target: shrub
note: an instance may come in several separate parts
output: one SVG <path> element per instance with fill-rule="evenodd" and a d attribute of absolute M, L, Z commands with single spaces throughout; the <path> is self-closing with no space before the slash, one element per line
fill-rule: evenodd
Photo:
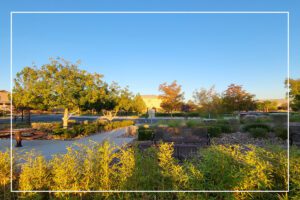
<path fill-rule="evenodd" d="M 288 135 L 287 128 L 279 126 L 274 128 L 274 133 L 275 131 L 276 136 L 284 140 L 288 139 L 287 138 L 287 133 Z"/>
<path fill-rule="evenodd" d="M 189 120 L 186 122 L 186 126 L 190 128 L 198 127 L 202 125 L 203 124 L 202 121 L 198 120 Z"/>
<path fill-rule="evenodd" d="M 49 168 L 47 163 L 43 156 L 39 155 L 34 152 L 30 152 L 25 155 L 25 163 L 22 165 L 21 170 L 19 181 L 19 190 L 29 191 L 34 190 L 45 190 L 49 187 L 49 183 L 48 178 L 50 174 L 49 173 Z"/>
<path fill-rule="evenodd" d="M 106 120 L 100 119 L 95 122 L 100 126 L 104 126 L 109 122 Z"/>
<path fill-rule="evenodd" d="M 146 128 L 142 126 L 140 126 L 138 130 L 138 140 L 142 141 L 145 140 L 151 140 L 153 138 L 154 130 L 151 128 Z"/>
<path fill-rule="evenodd" d="M 253 128 L 263 128 L 267 130 L 268 132 L 272 130 L 271 129 L 269 125 L 265 124 L 258 123 L 254 123 L 252 124 L 248 124 L 243 127 L 243 130 L 247 132 L 248 131 Z"/>
<path fill-rule="evenodd" d="M 65 133 L 63 132 L 65 132 L 63 128 L 56 128 L 52 130 L 52 134 L 55 135 L 61 135 Z"/>
<path fill-rule="evenodd" d="M 220 136 L 220 135 L 222 132 L 221 128 L 219 126 L 215 126 L 211 125 L 213 126 L 207 126 L 207 131 L 211 138 L 212 137 L 216 137 Z"/>
<path fill-rule="evenodd" d="M 256 127 L 258 128 L 251 128 L 249 131 L 252 136 L 252 137 L 259 138 L 265 138 L 267 135 L 267 131 L 268 133 L 267 129 L 263 128 Z"/>
<path fill-rule="evenodd" d="M 298 147 L 292 146 L 290 149 L 290 187 L 289 198 L 294 200 L 299 199 L 300 199 L 300 177 L 300 148 Z"/>
<path fill-rule="evenodd" d="M 169 120 L 167 123 L 168 126 L 171 127 L 175 127 L 173 128 L 178 127 L 179 127 L 184 125 L 182 120 Z"/>
<path fill-rule="evenodd" d="M 5 151 L 5 152 L 0 151 L 0 185 L 3 186 L 7 185 L 10 181 L 10 156 L 9 151 Z"/>
<path fill-rule="evenodd" d="M 272 119 L 270 117 L 266 116 L 261 116 L 263 117 L 259 117 L 256 119 L 256 123 L 263 123 L 272 122 Z"/>
<path fill-rule="evenodd" d="M 124 127 L 134 125 L 134 121 L 130 120 L 125 120 L 123 121 L 115 121 L 108 123 L 103 127 L 104 131 L 108 131 L 110 130 Z"/>
<path fill-rule="evenodd" d="M 84 125 L 82 128 L 83 128 L 83 132 L 81 133 L 74 133 L 77 134 L 84 134 L 82 135 L 87 136 L 93 134 L 97 132 L 98 128 L 97 124 L 87 124 L 89 125 Z M 81 128 L 79 129 L 81 130 Z"/>
<path fill-rule="evenodd" d="M 33 122 L 35 123 L 31 123 L 31 127 L 34 129 L 45 131 L 52 131 L 54 129 L 60 128 L 62 126 L 61 122 Z"/>
<path fill-rule="evenodd" d="M 184 171 L 183 167 L 179 165 L 177 160 L 173 158 L 173 151 L 174 153 L 173 143 L 161 143 L 158 148 L 158 152 L 157 156 L 159 161 L 159 165 L 161 168 L 162 175 L 168 178 L 170 178 L 172 183 L 173 183 L 172 188 L 175 189 L 183 189 L 185 188 L 188 181 L 188 177 L 186 173 Z"/>
<path fill-rule="evenodd" d="M 218 124 L 217 126 L 220 127 L 222 133 L 232 133 L 232 129 L 230 125 L 228 124 L 224 124 L 226 123 L 222 124 Z"/>
<path fill-rule="evenodd" d="M 298 114 L 291 114 L 289 118 L 290 122 L 300 122 L 300 115 Z"/>

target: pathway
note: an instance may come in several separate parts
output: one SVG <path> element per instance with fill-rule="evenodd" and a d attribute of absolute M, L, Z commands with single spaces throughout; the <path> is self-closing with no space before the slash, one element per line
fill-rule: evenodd
<path fill-rule="evenodd" d="M 102 133 L 100 133 L 75 140 L 23 140 L 22 143 L 23 147 L 19 148 L 17 148 L 13 147 L 14 150 L 19 151 L 26 152 L 30 151 L 34 149 L 38 151 L 47 159 L 51 159 L 52 155 L 55 154 L 60 153 L 58 154 L 63 154 L 67 152 L 66 147 L 70 146 L 76 143 L 81 144 L 88 144 L 90 140 L 101 143 L 105 140 L 107 140 L 113 145 L 117 146 L 121 146 L 129 143 L 133 141 L 134 139 L 135 138 L 123 137 L 119 137 L 124 134 L 126 130 L 126 128 L 122 128 L 115 130 L 111 131 Z M 5 150 L 10 148 L 10 139 L 0 139 L 0 151 L 5 151 Z M 13 145 L 15 145 L 15 141 L 13 139 Z"/>

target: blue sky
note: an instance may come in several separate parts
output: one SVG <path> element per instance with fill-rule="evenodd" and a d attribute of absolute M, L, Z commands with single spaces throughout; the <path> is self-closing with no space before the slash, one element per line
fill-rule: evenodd
<path fill-rule="evenodd" d="M 287 22 L 285 14 L 15 14 L 13 18 L 13 74 L 20 70 L 25 66 L 40 65 L 48 62 L 48 58 L 59 56 L 71 61 L 82 60 L 81 68 L 91 72 L 97 72 L 103 74 L 106 82 L 116 81 L 122 86 L 128 85 L 133 92 L 139 92 L 143 94 L 158 94 L 158 84 L 175 80 L 181 84 L 187 100 L 191 97 L 194 90 L 203 87 L 207 88 L 215 84 L 217 91 L 223 91 L 231 83 L 241 84 L 250 92 L 256 94 L 258 98 L 281 98 L 285 96 L 284 79 L 286 78 Z M 9 69 L 9 11 L 27 10 L 52 11 L 64 10 L 77 11 L 118 11 L 159 11 L 163 10 L 180 11 L 235 11 L 271 11 L 275 10 L 290 11 L 291 41 L 290 67 L 291 77 L 299 78 L 300 70 L 299 56 L 300 32 L 299 28 L 300 10 L 300 5 L 293 1 L 166 1 L 162 4 L 157 1 L 78 1 L 74 3 L 67 1 L 13 1 L 0 7 L 1 15 L 1 61 L 0 88 L 10 89 Z"/>

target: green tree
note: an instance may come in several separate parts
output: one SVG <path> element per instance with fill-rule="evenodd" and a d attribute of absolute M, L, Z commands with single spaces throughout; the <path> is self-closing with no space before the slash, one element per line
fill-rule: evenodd
<path fill-rule="evenodd" d="M 254 110 L 256 107 L 256 102 L 254 99 L 255 95 L 249 93 L 245 90 L 239 85 L 238 85 L 233 84 L 229 85 L 226 91 L 225 90 L 222 97 L 223 101 L 223 105 L 227 112 L 241 111 L 245 111 Z"/>
<path fill-rule="evenodd" d="M 257 109 L 260 110 L 264 112 L 269 112 L 271 110 L 277 110 L 277 103 L 275 101 L 265 100 L 266 101 L 257 102 Z"/>
<path fill-rule="evenodd" d="M 206 113 L 208 113 L 209 117 L 210 117 L 211 114 L 218 114 L 223 112 L 222 105 L 222 100 L 220 95 L 215 91 L 215 87 L 213 85 L 212 87 L 207 90 L 207 89 L 202 88 L 199 90 L 194 91 L 193 97 L 195 102 L 200 108 L 202 110 Z"/>
<path fill-rule="evenodd" d="M 139 94 L 135 95 L 135 96 L 133 100 L 133 104 L 132 107 L 133 111 L 134 111 L 138 113 L 138 115 L 141 113 L 145 112 L 147 108 L 145 103 L 143 99 L 140 94 Z"/>
<path fill-rule="evenodd" d="M 285 81 L 285 86 L 289 88 L 290 102 L 290 107 L 295 111 L 300 111 L 300 79 L 289 79 L 289 86 L 288 84 L 288 80 Z"/>
<path fill-rule="evenodd" d="M 24 110 L 27 110 L 34 109 L 42 108 L 42 100 L 39 89 L 36 84 L 38 81 L 39 76 L 38 71 L 36 68 L 32 67 L 25 67 L 22 71 L 17 73 L 15 78 L 14 81 L 14 86 L 12 96 L 12 101 L 14 106 L 16 110 L 20 110 L 22 113 L 22 119 L 23 121 L 23 116 Z M 30 120 L 30 115 L 29 117 L 29 122 Z"/>
<path fill-rule="evenodd" d="M 71 112 L 78 112 L 79 109 L 88 102 L 93 103 L 100 99 L 104 95 L 103 86 L 102 75 L 96 73 L 92 74 L 78 68 L 79 63 L 74 64 L 59 58 L 55 60 L 50 60 L 50 63 L 35 69 L 33 73 L 35 79 L 31 80 L 31 84 L 23 88 L 28 94 L 28 99 L 33 99 L 28 102 L 37 101 L 46 108 L 60 108 L 64 109 L 63 125 L 66 129 L 68 126 L 68 120 L 72 114 L 68 114 Z M 27 68 L 24 68 L 20 73 L 20 78 L 15 80 L 16 84 L 14 91 L 17 93 L 19 92 L 18 88 L 22 81 L 19 81 L 26 79 L 26 74 Z"/>
<path fill-rule="evenodd" d="M 171 113 L 171 117 L 173 111 L 178 110 L 180 109 L 183 102 L 184 97 L 184 93 L 181 92 L 181 85 L 178 85 L 176 81 L 174 81 L 169 85 L 166 84 L 168 83 L 164 83 L 159 86 L 159 91 L 163 93 L 158 97 L 162 100 L 161 105 L 162 108 L 169 113 Z"/>
<path fill-rule="evenodd" d="M 127 113 L 132 110 L 133 102 L 133 94 L 129 91 L 128 87 L 126 87 L 120 91 L 120 95 L 119 100 L 117 106 L 119 110 L 122 110 L 126 112 Z"/>

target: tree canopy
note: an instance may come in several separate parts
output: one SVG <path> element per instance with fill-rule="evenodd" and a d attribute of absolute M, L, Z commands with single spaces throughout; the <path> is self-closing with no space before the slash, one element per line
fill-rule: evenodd
<path fill-rule="evenodd" d="M 227 112 L 240 111 L 245 111 L 254 110 L 256 107 L 256 102 L 254 99 L 255 95 L 249 93 L 245 90 L 243 89 L 241 85 L 238 85 L 232 84 L 228 86 L 227 90 L 224 91 L 223 96 L 223 104 L 224 108 Z"/>
<path fill-rule="evenodd" d="M 174 81 L 169 85 L 166 83 L 161 84 L 159 87 L 159 91 L 163 93 L 158 97 L 162 100 L 161 105 L 161 107 L 168 112 L 169 112 L 172 114 L 173 111 L 178 110 L 180 109 L 183 102 L 183 93 L 181 90 L 181 85 L 178 85 L 176 81 Z"/>
<path fill-rule="evenodd" d="M 288 84 L 288 80 L 285 81 L 285 85 L 289 88 L 290 102 L 290 107 L 295 111 L 300 111 L 300 79 L 289 79 L 289 86 Z"/>
<path fill-rule="evenodd" d="M 222 99 L 220 95 L 215 91 L 215 87 L 213 85 L 212 87 L 207 90 L 207 89 L 202 88 L 198 90 L 194 91 L 194 95 L 193 95 L 195 103 L 199 106 L 201 110 L 210 115 L 211 114 L 218 114 L 222 112 Z"/>
<path fill-rule="evenodd" d="M 95 103 L 105 95 L 105 85 L 102 79 L 102 75 L 96 73 L 92 74 L 78 68 L 78 63 L 73 64 L 63 59 L 58 59 L 54 60 L 50 60 L 49 64 L 42 65 L 40 68 L 34 67 L 25 67 L 21 72 L 17 73 L 15 80 L 15 85 L 13 91 L 13 102 L 18 107 L 23 106 L 35 109 L 62 108 L 65 110 L 63 119 L 64 125 L 66 128 L 69 117 L 69 111 L 74 111 L 78 110 L 83 106 L 89 103 Z"/>

